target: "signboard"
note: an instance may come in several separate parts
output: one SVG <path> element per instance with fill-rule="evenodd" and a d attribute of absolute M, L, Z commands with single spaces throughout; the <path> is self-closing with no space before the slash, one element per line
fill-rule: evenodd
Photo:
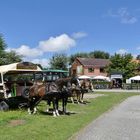
<path fill-rule="evenodd" d="M 37 70 L 37 65 L 34 64 L 29 62 L 24 62 L 17 64 L 17 69 L 28 69 Z"/>
<path fill-rule="evenodd" d="M 123 78 L 122 75 L 122 74 L 113 74 L 115 75 L 111 75 L 111 79 L 118 79 L 116 78 L 121 79 Z"/>
<path fill-rule="evenodd" d="M 131 82 L 131 80 L 130 79 L 126 79 L 126 84 L 130 84 Z"/>

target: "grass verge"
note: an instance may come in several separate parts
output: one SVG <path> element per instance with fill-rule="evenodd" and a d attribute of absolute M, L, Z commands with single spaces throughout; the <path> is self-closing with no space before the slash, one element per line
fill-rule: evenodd
<path fill-rule="evenodd" d="M 0 136 L 2 140 L 33 140 L 66 140 L 68 139 L 78 131 L 84 127 L 99 116 L 127 98 L 134 95 L 138 95 L 135 93 L 100 93 L 105 95 L 107 96 L 101 96 L 97 98 L 93 99 L 85 99 L 87 103 L 85 104 L 74 104 L 68 103 L 67 109 L 70 112 L 69 115 L 62 115 L 58 117 L 55 118 L 49 115 L 48 115 L 44 112 L 46 103 L 43 101 L 39 104 L 38 108 L 39 112 L 35 115 L 28 115 L 27 111 L 23 110 L 17 110 L 5 112 L 0 112 Z"/>

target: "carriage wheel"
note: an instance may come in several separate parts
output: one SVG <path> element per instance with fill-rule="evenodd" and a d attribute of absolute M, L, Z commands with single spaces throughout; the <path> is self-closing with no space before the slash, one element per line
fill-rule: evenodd
<path fill-rule="evenodd" d="M 29 88 L 25 88 L 22 92 L 22 97 L 27 98 L 29 98 Z"/>
<path fill-rule="evenodd" d="M 0 111 L 5 111 L 9 110 L 9 106 L 5 101 L 1 101 L 0 104 Z"/>

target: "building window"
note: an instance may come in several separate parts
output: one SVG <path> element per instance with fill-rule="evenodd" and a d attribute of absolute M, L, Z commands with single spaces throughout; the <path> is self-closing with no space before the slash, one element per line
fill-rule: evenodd
<path fill-rule="evenodd" d="M 88 68 L 88 72 L 90 73 L 94 72 L 94 68 Z"/>
<path fill-rule="evenodd" d="M 82 65 L 78 66 L 77 67 L 77 74 L 79 74 L 77 75 L 82 74 L 83 70 L 83 69 Z"/>
<path fill-rule="evenodd" d="M 105 69 L 104 68 L 100 68 L 100 73 L 104 73 L 105 71 Z"/>

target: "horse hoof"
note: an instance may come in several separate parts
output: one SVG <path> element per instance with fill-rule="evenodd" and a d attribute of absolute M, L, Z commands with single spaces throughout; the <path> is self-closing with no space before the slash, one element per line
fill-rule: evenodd
<path fill-rule="evenodd" d="M 56 117 L 57 116 L 55 112 L 53 112 L 53 117 Z"/>
<path fill-rule="evenodd" d="M 64 112 L 63 111 L 63 115 L 66 115 L 68 113 Z"/>
<path fill-rule="evenodd" d="M 60 111 L 56 110 L 56 115 L 59 116 L 60 116 L 59 112 Z"/>
<path fill-rule="evenodd" d="M 33 113 L 29 112 L 27 113 L 30 115 Z"/>
<path fill-rule="evenodd" d="M 49 109 L 46 109 L 45 112 L 49 112 Z"/>
<path fill-rule="evenodd" d="M 33 112 L 33 114 L 37 114 L 37 112 Z"/>
<path fill-rule="evenodd" d="M 28 114 L 31 115 L 32 114 L 30 109 L 28 107 Z"/>

